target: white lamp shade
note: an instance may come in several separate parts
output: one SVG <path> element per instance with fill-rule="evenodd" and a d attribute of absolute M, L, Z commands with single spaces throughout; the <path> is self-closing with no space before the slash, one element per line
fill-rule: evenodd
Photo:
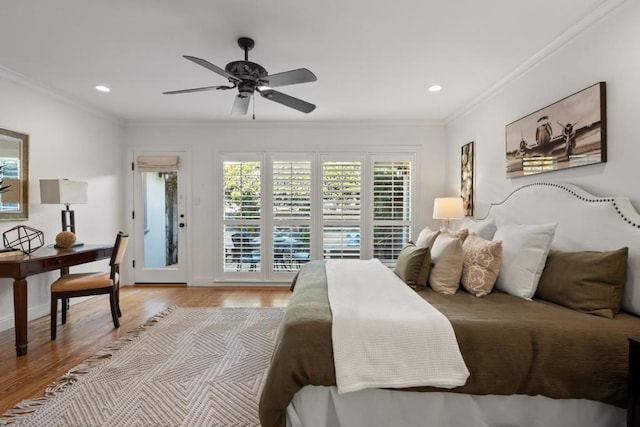
<path fill-rule="evenodd" d="M 447 197 L 443 198 L 436 198 L 434 201 L 434 205 L 433 218 L 436 219 L 448 220 L 457 219 L 463 219 L 465 215 L 462 198 L 458 197 Z"/>
<path fill-rule="evenodd" d="M 40 186 L 41 204 L 84 204 L 88 203 L 88 183 L 86 182 L 65 180 L 48 179 L 44 180 L 40 180 Z"/>

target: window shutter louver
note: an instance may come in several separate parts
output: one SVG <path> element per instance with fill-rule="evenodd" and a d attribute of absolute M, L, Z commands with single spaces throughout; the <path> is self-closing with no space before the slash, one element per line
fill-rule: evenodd
<path fill-rule="evenodd" d="M 388 265 L 394 265 L 398 255 L 403 247 L 410 239 L 411 203 L 411 161 L 375 161 L 373 165 L 373 210 L 374 228 L 373 242 L 374 256 Z"/>
<path fill-rule="evenodd" d="M 272 164 L 273 216 L 274 220 L 272 244 L 273 269 L 275 272 L 282 271 L 296 271 L 306 262 L 310 260 L 311 248 L 311 193 L 312 187 L 311 176 L 311 160 L 274 160 Z"/>
<path fill-rule="evenodd" d="M 225 271 L 247 272 L 259 272 L 261 268 L 261 256 L 260 252 L 261 238 L 261 161 L 225 161 L 223 165 L 224 175 L 224 199 Z"/>
<path fill-rule="evenodd" d="M 360 258 L 360 247 L 361 193 L 362 166 L 360 161 L 323 161 L 323 168 L 323 246 L 325 258 Z"/>

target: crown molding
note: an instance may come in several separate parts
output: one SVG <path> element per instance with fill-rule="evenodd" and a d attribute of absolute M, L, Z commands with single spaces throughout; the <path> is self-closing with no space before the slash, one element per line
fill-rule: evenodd
<path fill-rule="evenodd" d="M 120 118 L 114 115 L 105 112 L 84 103 L 61 94 L 50 88 L 44 86 L 36 81 L 0 65 L 0 78 L 4 79 L 33 91 L 41 94 L 72 107 L 91 114 L 97 117 L 118 125 L 123 126 L 125 122 Z"/>
<path fill-rule="evenodd" d="M 442 121 L 390 121 L 386 122 L 377 120 L 373 121 L 364 120 L 360 121 L 321 120 L 285 121 L 237 121 L 231 120 L 209 121 L 130 121 L 126 122 L 126 128 L 167 127 L 186 127 L 223 128 L 241 128 L 245 129 L 256 128 L 290 128 L 294 127 L 301 128 L 326 127 L 347 128 L 364 127 L 402 127 L 406 128 L 417 127 L 421 127 L 425 128 L 434 127 L 443 128 L 446 123 Z"/>
<path fill-rule="evenodd" d="M 467 105 L 456 111 L 446 118 L 445 123 L 448 125 L 470 112 L 510 83 L 514 81 L 531 70 L 543 60 L 558 51 L 567 44 L 589 29 L 596 23 L 605 18 L 616 9 L 629 0 L 607 0 L 602 2 L 593 10 L 547 45 L 513 70 L 470 101 Z"/>

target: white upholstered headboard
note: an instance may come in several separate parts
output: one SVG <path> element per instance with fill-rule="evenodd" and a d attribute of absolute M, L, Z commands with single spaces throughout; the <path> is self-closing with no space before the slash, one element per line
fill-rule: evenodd
<path fill-rule="evenodd" d="M 627 197 L 601 197 L 593 195 L 574 185 L 542 182 L 523 186 L 514 191 L 502 202 L 491 204 L 487 216 L 494 218 L 498 226 L 505 224 L 535 224 L 558 223 L 552 245 L 553 249 L 565 251 L 581 251 L 586 250 L 605 251 L 618 249 L 625 246 L 629 248 L 627 279 L 622 306 L 625 311 L 640 315 L 640 215 L 633 207 Z"/>

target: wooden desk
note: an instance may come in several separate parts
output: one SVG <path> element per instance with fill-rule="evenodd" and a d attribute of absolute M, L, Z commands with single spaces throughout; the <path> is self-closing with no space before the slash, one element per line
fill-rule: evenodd
<path fill-rule="evenodd" d="M 113 244 L 109 245 L 85 245 L 69 249 L 57 249 L 50 247 L 41 248 L 29 255 L 0 258 L 0 278 L 13 278 L 14 314 L 14 320 L 16 340 L 16 350 L 17 356 L 27 355 L 27 277 L 33 275 L 49 271 L 60 270 L 62 274 L 68 273 L 69 267 L 77 265 L 109 258 L 113 250 Z"/>

